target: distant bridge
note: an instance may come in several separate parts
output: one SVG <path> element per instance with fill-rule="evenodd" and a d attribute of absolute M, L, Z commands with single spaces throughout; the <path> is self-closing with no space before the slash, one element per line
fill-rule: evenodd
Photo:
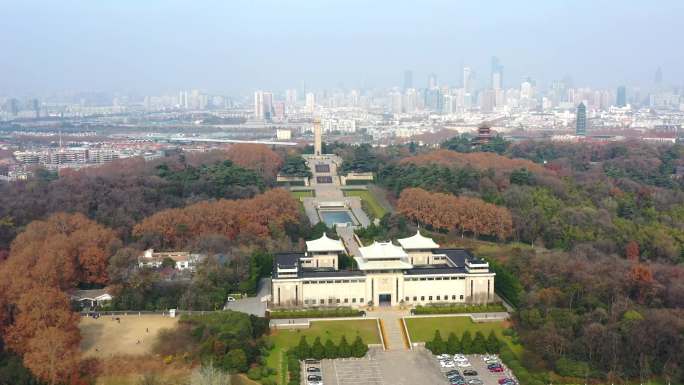
<path fill-rule="evenodd" d="M 188 137 L 175 137 L 171 138 L 155 138 L 158 140 L 166 140 L 170 142 L 198 142 L 221 143 L 237 143 L 260 144 L 270 145 L 289 146 L 295 146 L 299 144 L 296 142 L 287 142 L 267 140 L 249 140 L 227 139 L 198 138 Z"/>

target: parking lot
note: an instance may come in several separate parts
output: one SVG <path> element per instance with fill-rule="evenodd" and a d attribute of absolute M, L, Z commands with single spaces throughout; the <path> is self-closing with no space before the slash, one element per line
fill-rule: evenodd
<path fill-rule="evenodd" d="M 510 377 L 508 373 L 490 373 L 487 369 L 486 364 L 479 355 L 467 355 L 472 367 L 441 368 L 438 359 L 428 351 L 422 348 L 417 348 L 412 351 L 383 351 L 379 349 L 371 349 L 367 357 L 360 359 L 349 359 L 323 360 L 313 366 L 321 368 L 320 374 L 324 385 L 404 385 L 427 384 L 450 384 L 444 373 L 455 368 L 461 372 L 465 369 L 471 369 L 478 372 L 478 376 L 469 376 L 465 379 L 477 378 L 483 381 L 483 385 L 498 385 L 499 378 Z M 307 385 L 306 363 L 303 367 L 302 384 Z"/>
<path fill-rule="evenodd" d="M 504 368 L 504 372 L 498 373 L 493 373 L 488 370 L 482 355 L 465 355 L 471 366 L 467 367 L 444 368 L 440 368 L 441 373 L 445 373 L 451 370 L 457 370 L 461 373 L 467 369 L 473 370 L 477 372 L 477 376 L 464 376 L 466 380 L 477 378 L 483 382 L 483 385 L 499 385 L 498 380 L 504 378 L 514 378 L 506 366 L 502 364 Z M 433 356 L 433 361 L 438 362 L 437 358 Z M 445 383 L 448 383 L 445 378 Z"/>

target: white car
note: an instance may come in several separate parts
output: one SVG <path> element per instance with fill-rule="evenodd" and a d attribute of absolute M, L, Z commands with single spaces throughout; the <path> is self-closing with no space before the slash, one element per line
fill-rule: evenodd
<path fill-rule="evenodd" d="M 462 368 L 465 367 L 471 367 L 471 364 L 467 361 L 460 361 L 456 363 L 457 366 Z"/>
<path fill-rule="evenodd" d="M 492 361 L 498 362 L 498 357 L 495 355 L 485 355 L 482 357 L 483 361 L 487 362 Z"/>
<path fill-rule="evenodd" d="M 468 361 L 468 358 L 461 354 L 455 354 L 453 358 L 454 361 L 462 362 L 464 361 Z"/>
<path fill-rule="evenodd" d="M 237 300 L 234 297 L 230 296 L 228 297 L 227 298 L 227 302 L 234 302 Z"/>
<path fill-rule="evenodd" d="M 455 366 L 454 362 L 452 361 L 444 360 L 440 360 L 440 366 L 443 368 L 454 368 Z"/>
<path fill-rule="evenodd" d="M 451 358 L 452 357 L 448 354 L 439 354 L 441 355 L 437 355 L 436 358 L 440 360 L 447 360 Z"/>

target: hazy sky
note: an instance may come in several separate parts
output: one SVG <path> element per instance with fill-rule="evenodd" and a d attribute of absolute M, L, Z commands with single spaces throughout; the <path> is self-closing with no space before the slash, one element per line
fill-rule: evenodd
<path fill-rule="evenodd" d="M 132 0 L 0 0 L 0 94 L 48 92 L 61 90 L 163 92 L 192 87 L 232 95 L 258 88 L 277 90 L 306 84 L 307 88 L 358 87 L 387 87 L 401 84 L 404 69 L 413 69 L 415 86 L 425 87 L 428 72 L 436 72 L 440 83 L 459 84 L 463 64 L 473 67 L 481 84 L 488 82 L 490 56 L 498 56 L 505 67 L 505 86 L 517 86 L 526 75 L 543 84 L 570 74 L 576 85 L 612 87 L 622 83 L 632 86 L 650 86 L 657 67 L 662 67 L 665 83 L 684 85 L 684 48 L 681 23 L 684 19 L 684 0 L 610 0 L 546 0 L 400 1 L 396 0 L 338 1 L 294 1 L 224 0 L 220 1 Z"/>

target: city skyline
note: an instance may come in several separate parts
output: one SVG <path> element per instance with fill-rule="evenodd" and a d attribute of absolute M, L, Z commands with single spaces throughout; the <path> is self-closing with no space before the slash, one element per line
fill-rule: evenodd
<path fill-rule="evenodd" d="M 380 2 L 371 5 L 359 3 L 311 5 L 300 1 L 287 6 L 273 2 L 224 4 L 208 2 L 206 6 L 185 10 L 181 2 L 120 2 L 109 4 L 74 1 L 65 6 L 36 1 L 6 6 L 0 21 L 4 60 L 0 64 L 0 95 L 25 95 L 72 91 L 137 92 L 145 94 L 192 88 L 233 95 L 248 93 L 255 89 L 286 89 L 294 86 L 309 89 L 402 87 L 405 71 L 410 71 L 414 88 L 423 88 L 432 72 L 438 75 L 441 84 L 460 85 L 463 67 L 470 67 L 475 75 L 473 83 L 477 88 L 491 85 L 492 56 L 504 67 L 503 86 L 511 88 L 530 76 L 543 86 L 570 75 L 576 84 L 610 89 L 621 85 L 646 89 L 654 83 L 655 73 L 660 70 L 663 85 L 681 86 L 684 81 L 682 51 L 665 48 L 678 45 L 677 36 L 668 29 L 684 16 L 684 5 L 669 0 L 666 7 L 652 7 L 646 21 L 638 1 L 593 3 L 587 1 L 549 4 L 532 0 L 527 7 L 499 2 L 485 6 L 436 2 L 420 5 Z M 156 20 L 166 21 L 148 28 Z"/>

